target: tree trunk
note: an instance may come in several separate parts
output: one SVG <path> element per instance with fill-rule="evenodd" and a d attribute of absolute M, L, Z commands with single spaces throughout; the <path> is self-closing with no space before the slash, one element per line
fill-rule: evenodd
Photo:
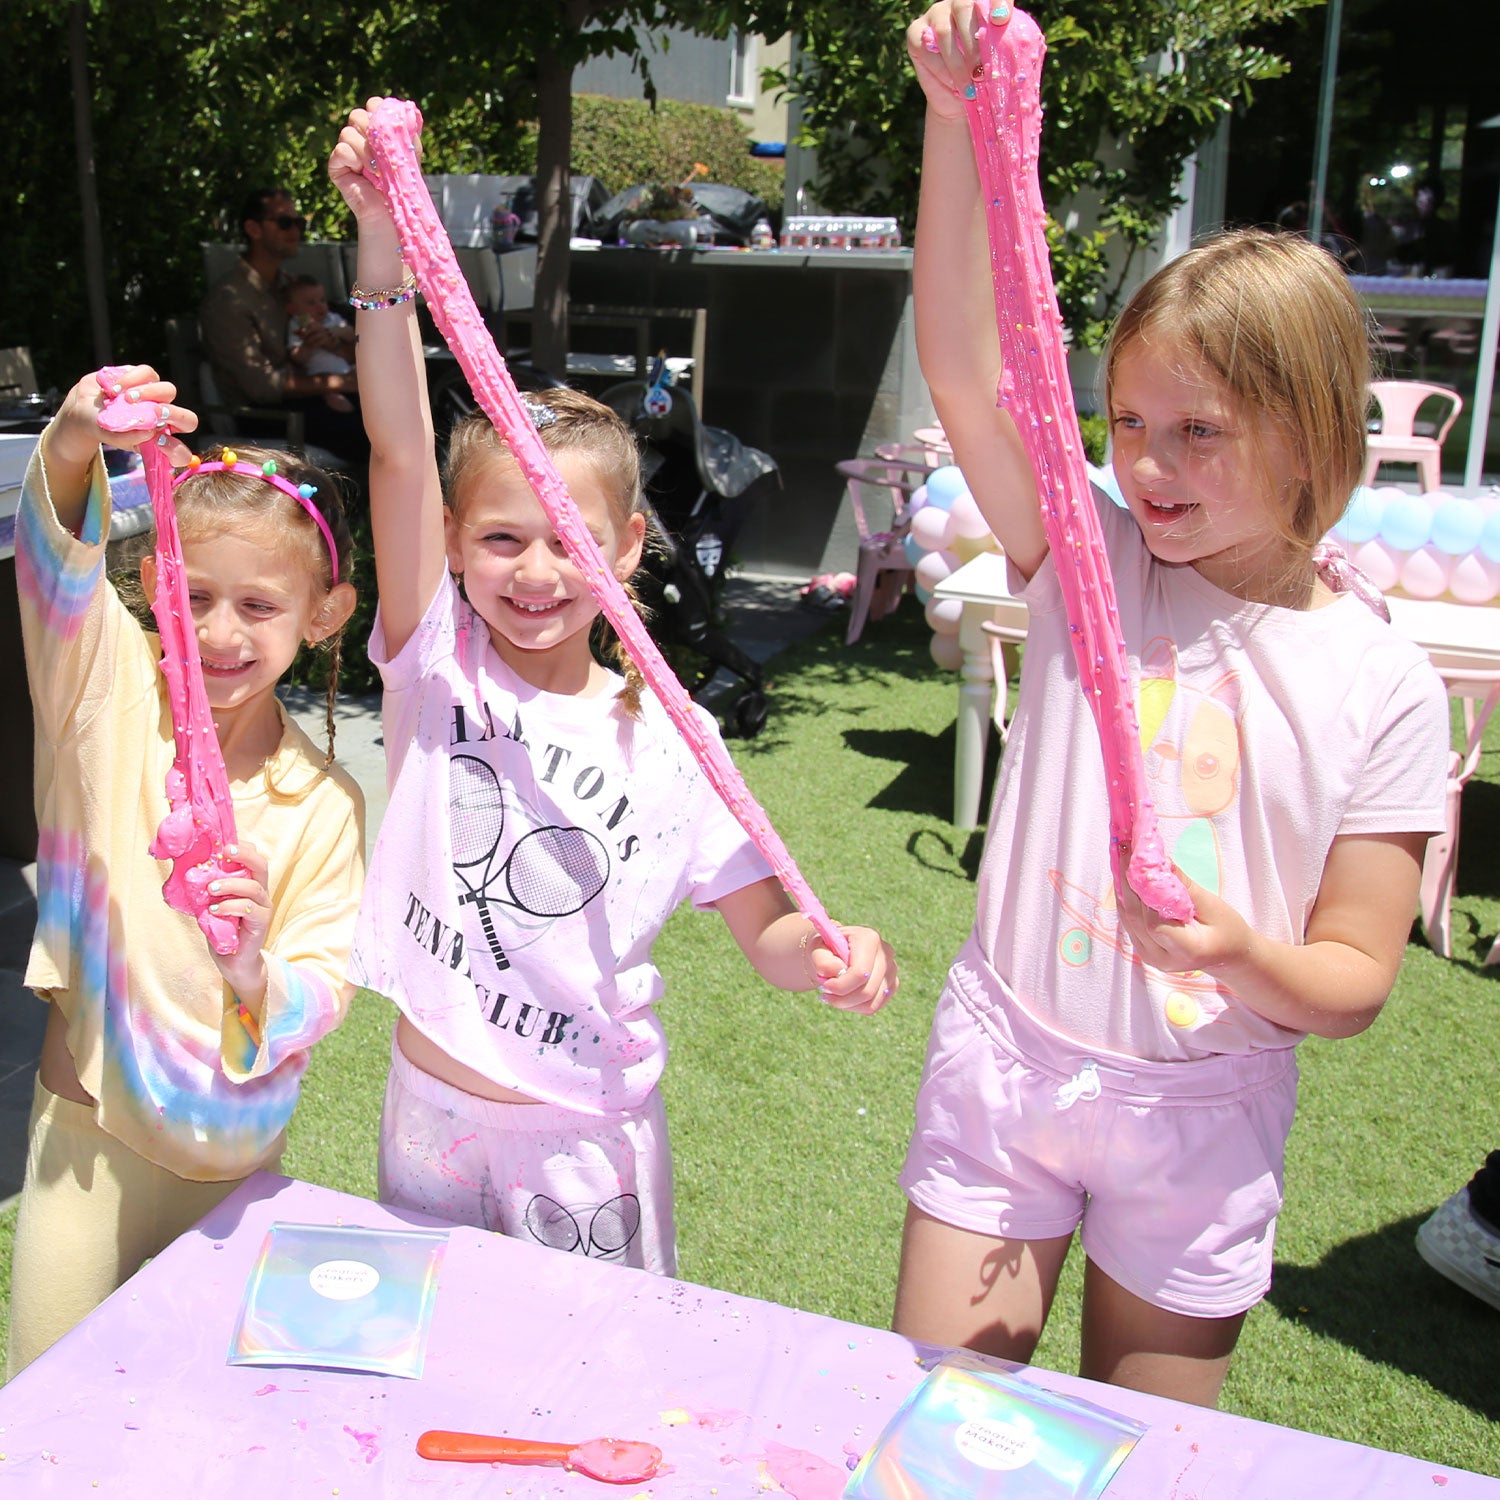
<path fill-rule="evenodd" d="M 539 57 L 537 89 L 538 123 L 537 195 L 539 248 L 532 341 L 532 365 L 564 379 L 568 344 L 568 287 L 572 217 L 571 186 L 571 86 L 573 63 L 563 61 L 556 52 L 548 52 Z"/>

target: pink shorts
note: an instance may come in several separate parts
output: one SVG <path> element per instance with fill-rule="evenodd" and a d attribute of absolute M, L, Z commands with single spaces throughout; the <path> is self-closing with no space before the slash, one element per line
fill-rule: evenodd
<path fill-rule="evenodd" d="M 392 1061 L 382 1113 L 379 1148 L 379 1197 L 382 1202 L 557 1249 L 671 1276 L 676 1268 L 671 1161 L 663 1102 L 656 1090 L 636 1112 L 595 1117 L 552 1105 L 496 1102 L 472 1095 L 421 1070 L 392 1041 Z"/>
<path fill-rule="evenodd" d="M 1295 1111 L 1297 1072 L 1293 1048 L 1168 1064 L 1081 1052 L 990 991 L 983 966 L 965 954 L 954 967 L 936 1013 L 901 1185 L 916 1208 L 955 1227 L 1003 1239 L 1035 1240 L 1071 1234 L 1081 1223 L 1084 1252 L 1111 1279 L 1149 1303 L 1187 1316 L 1220 1317 L 1243 1312 L 1262 1298 L 1270 1285 L 1275 1222 L 1282 1200 L 1284 1148 Z"/>

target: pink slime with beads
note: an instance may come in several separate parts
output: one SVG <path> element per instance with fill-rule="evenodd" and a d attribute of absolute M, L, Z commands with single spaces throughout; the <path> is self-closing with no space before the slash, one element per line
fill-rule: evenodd
<path fill-rule="evenodd" d="M 162 670 L 167 682 L 176 754 L 166 784 L 169 807 L 148 852 L 173 864 L 162 891 L 168 906 L 194 918 L 215 951 L 226 956 L 237 951 L 239 919 L 212 913 L 210 882 L 244 870 L 224 852 L 237 841 L 227 774 L 204 688 L 201 661 L 188 593 L 171 487 L 172 465 L 155 441 L 147 441 L 140 450 L 155 518 L 157 583 L 152 606 L 162 645 Z M 100 427 L 115 433 L 159 429 L 161 408 L 150 402 L 131 403 L 117 393 L 99 414 Z M 108 394 L 117 387 L 117 371 L 107 366 L 98 373 L 99 385 Z"/>
<path fill-rule="evenodd" d="M 1046 221 L 1037 174 L 1041 121 L 1039 80 L 1046 42 L 1031 16 L 1015 10 L 1007 24 L 978 29 L 983 68 L 966 110 L 986 206 L 1003 373 L 997 400 L 1011 412 L 1036 473 L 1044 528 L 1060 581 L 1081 685 L 1096 719 L 1108 779 L 1112 867 L 1119 886 L 1123 852 L 1129 852 L 1123 876 L 1145 904 L 1167 918 L 1184 923 L 1194 916 L 1192 901 L 1165 852 L 1146 782 L 1130 669 L 1121 632 L 1115 592 L 1084 462 L 1044 229 Z"/>
<path fill-rule="evenodd" d="M 368 128 L 374 169 L 370 179 L 386 195 L 400 236 L 403 257 L 413 273 L 441 332 L 464 372 L 476 400 L 502 435 L 566 550 L 626 648 L 674 722 L 719 796 L 767 859 L 780 882 L 832 952 L 848 963 L 848 942 L 827 915 L 721 745 L 707 736 L 693 713 L 691 702 L 655 645 L 589 531 L 541 439 L 478 312 L 422 177 L 415 145 L 423 122 L 417 107 L 408 101 L 386 98 L 374 111 Z"/>

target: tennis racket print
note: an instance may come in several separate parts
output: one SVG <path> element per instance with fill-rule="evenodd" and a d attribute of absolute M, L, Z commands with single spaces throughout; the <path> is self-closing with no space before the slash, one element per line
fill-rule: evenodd
<path fill-rule="evenodd" d="M 459 901 L 472 901 L 478 909 L 485 936 L 497 968 L 505 970 L 511 965 L 494 931 L 487 898 L 490 882 L 495 878 L 492 866 L 504 832 L 504 801 L 495 771 L 482 759 L 457 754 L 450 759 L 449 803 L 452 853 L 455 873 L 466 889 Z"/>
<path fill-rule="evenodd" d="M 558 918 L 576 913 L 603 890 L 609 874 L 608 852 L 600 838 L 582 828 L 548 825 L 523 834 L 497 869 L 495 864 L 505 830 L 504 798 L 497 776 L 488 763 L 474 756 L 456 755 L 451 758 L 449 802 L 454 869 L 465 890 L 459 901 L 475 903 L 491 955 L 500 970 L 511 965 L 494 929 L 490 903 L 500 901 L 536 918 Z"/>

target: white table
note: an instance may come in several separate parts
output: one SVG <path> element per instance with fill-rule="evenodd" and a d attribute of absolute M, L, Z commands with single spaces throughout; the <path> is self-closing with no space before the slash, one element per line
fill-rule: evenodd
<path fill-rule="evenodd" d="M 1005 560 L 999 553 L 983 553 L 961 566 L 934 588 L 935 597 L 959 599 L 964 605 L 960 636 L 964 657 L 960 678 L 955 765 L 955 826 L 973 828 L 978 822 L 980 784 L 995 682 L 990 641 L 983 627 L 986 620 L 1024 636 L 1028 607 L 1008 591 Z M 1464 672 L 1500 672 L 1500 607 L 1392 597 L 1388 600 L 1393 627 L 1428 651 L 1434 665 L 1450 684 L 1461 682 Z"/>
<path fill-rule="evenodd" d="M 1009 592 L 1004 555 L 985 551 L 964 564 L 934 587 L 934 597 L 961 600 L 963 607 L 959 638 L 963 653 L 956 727 L 954 825 L 962 830 L 977 827 L 984 760 L 996 691 L 1005 692 L 1008 684 L 996 669 L 1001 655 L 991 647 L 993 638 L 985 629 L 986 622 L 999 627 L 1001 638 L 1024 639 L 1029 619 L 1028 606 Z"/>

